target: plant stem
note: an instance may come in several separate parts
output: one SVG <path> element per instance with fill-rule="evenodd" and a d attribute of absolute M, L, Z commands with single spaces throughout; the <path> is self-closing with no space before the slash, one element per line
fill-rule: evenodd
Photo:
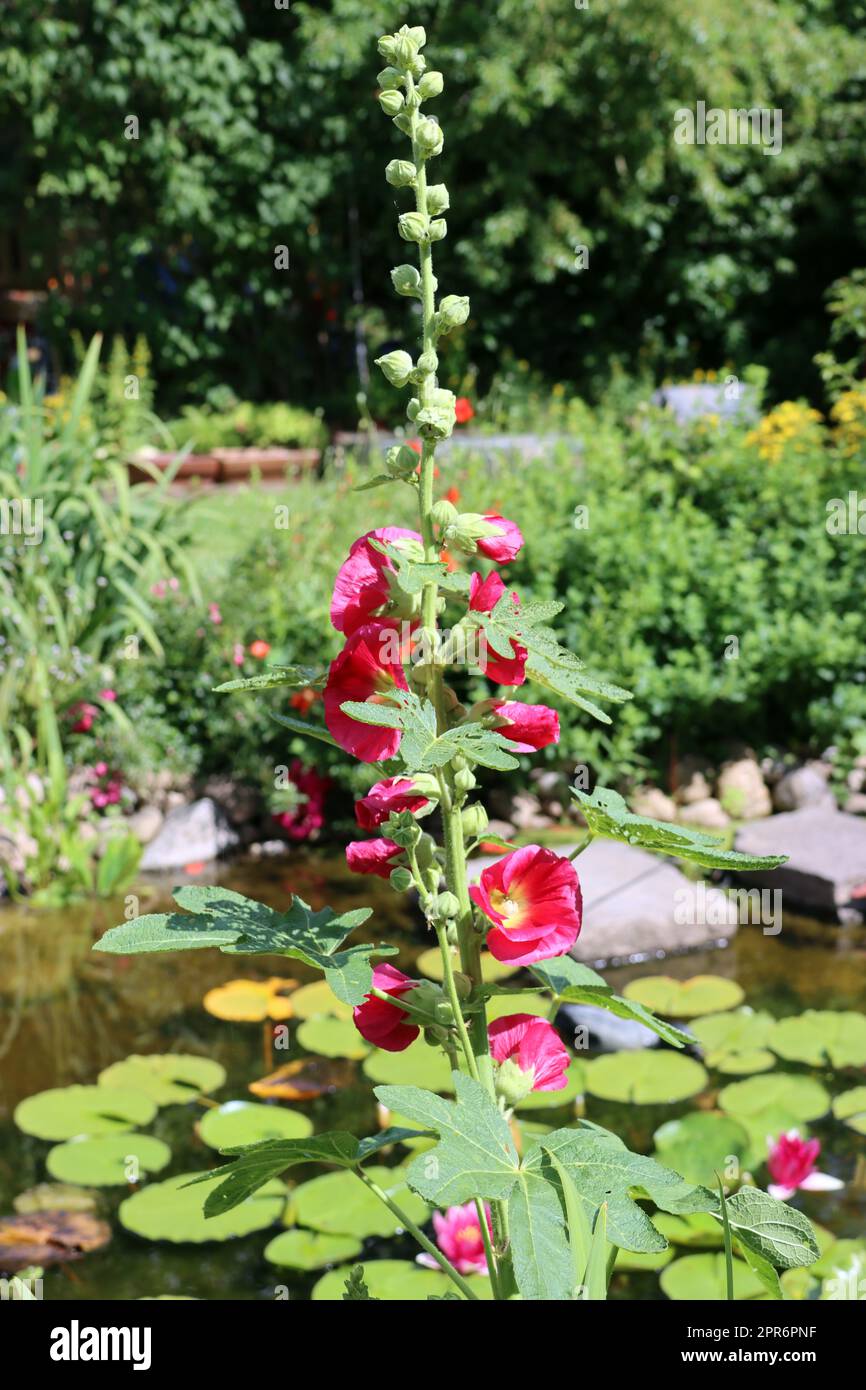
<path fill-rule="evenodd" d="M 389 1209 L 403 1228 L 407 1230 L 430 1256 L 435 1260 L 461 1291 L 468 1300 L 477 1301 L 477 1295 L 440 1250 L 400 1208 L 378 1184 L 361 1168 L 354 1168 L 355 1174 Z"/>
<path fill-rule="evenodd" d="M 479 1070 L 457 992 L 450 949 L 447 941 L 445 925 L 437 924 L 436 931 L 443 963 L 445 989 L 455 1017 L 455 1024 L 462 1044 L 470 1074 L 475 1081 L 480 1081 Z"/>

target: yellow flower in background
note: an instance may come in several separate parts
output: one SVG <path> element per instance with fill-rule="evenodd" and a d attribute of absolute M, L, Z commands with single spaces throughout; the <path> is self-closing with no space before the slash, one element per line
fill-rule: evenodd
<path fill-rule="evenodd" d="M 866 383 L 859 383 L 856 387 L 843 393 L 836 401 L 831 409 L 830 414 L 833 425 L 833 439 L 845 456 L 852 457 L 863 452 L 866 447 Z"/>
<path fill-rule="evenodd" d="M 756 446 L 761 458 L 770 463 L 778 462 L 788 450 L 796 454 L 807 454 L 818 441 L 816 432 L 823 419 L 819 412 L 801 402 L 785 401 L 769 412 L 746 437 L 747 444 Z"/>

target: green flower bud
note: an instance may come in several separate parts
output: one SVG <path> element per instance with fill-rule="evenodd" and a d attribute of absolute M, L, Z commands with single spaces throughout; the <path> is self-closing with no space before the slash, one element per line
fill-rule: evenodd
<path fill-rule="evenodd" d="M 417 46 L 407 34 L 399 36 L 396 47 L 396 56 L 395 60 L 399 67 L 406 69 L 410 67 L 417 55 Z"/>
<path fill-rule="evenodd" d="M 457 519 L 449 529 L 448 542 L 471 554 L 475 552 L 478 540 L 496 534 L 496 527 L 487 521 L 481 514 L 473 513 L 463 513 L 458 515 Z"/>
<path fill-rule="evenodd" d="M 412 122 L 411 117 L 405 109 L 395 116 L 392 123 L 405 135 L 411 137 L 412 131 Z"/>
<path fill-rule="evenodd" d="M 407 417 L 411 422 L 415 422 L 419 413 L 421 408 L 420 401 L 417 397 L 412 397 L 407 404 Z"/>
<path fill-rule="evenodd" d="M 477 837 L 482 834 L 489 824 L 487 812 L 479 802 L 465 808 L 460 814 L 464 832 L 467 835 Z"/>
<path fill-rule="evenodd" d="M 456 895 L 449 891 L 443 891 L 430 900 L 427 906 L 427 914 L 431 921 L 446 921 L 456 918 L 460 912 L 460 904 Z"/>
<path fill-rule="evenodd" d="M 444 133 L 438 123 L 431 118 L 426 118 L 419 123 L 416 132 L 416 142 L 421 153 L 427 157 L 434 157 L 440 153 L 444 144 Z"/>
<path fill-rule="evenodd" d="M 405 892 L 413 885 L 413 877 L 411 873 L 407 868 L 401 867 L 397 867 L 390 873 L 390 884 L 397 892 Z"/>
<path fill-rule="evenodd" d="M 532 1092 L 534 1079 L 534 1069 L 523 1072 L 513 1060 L 509 1058 L 500 1064 L 496 1071 L 495 1082 L 497 1095 L 503 1098 L 507 1107 L 512 1110 Z"/>
<path fill-rule="evenodd" d="M 410 66 L 409 70 L 414 78 L 418 79 L 424 74 L 427 65 L 426 60 L 423 55 L 418 54 Z"/>
<path fill-rule="evenodd" d="M 430 215 L 435 216 L 448 210 L 450 206 L 450 197 L 446 185 L 442 184 L 430 185 L 427 190 L 427 208 Z"/>
<path fill-rule="evenodd" d="M 448 1027 L 454 1023 L 455 1019 L 454 1011 L 449 1001 L 443 998 L 435 1005 L 434 1015 L 438 1024 L 444 1027 Z"/>
<path fill-rule="evenodd" d="M 406 385 L 414 368 L 413 361 L 409 354 L 401 350 L 395 350 L 375 360 L 390 383 L 398 388 Z"/>
<path fill-rule="evenodd" d="M 429 218 L 417 212 L 409 212 L 401 215 L 398 219 L 398 231 L 401 238 L 409 242 L 422 243 L 427 242 L 429 227 Z"/>
<path fill-rule="evenodd" d="M 413 477 L 418 465 L 418 456 L 411 448 L 405 446 L 392 446 L 386 453 L 385 465 L 386 471 L 390 477 L 405 480 Z"/>
<path fill-rule="evenodd" d="M 381 107 L 384 113 L 392 117 L 396 116 L 401 110 L 404 104 L 405 98 L 401 92 L 394 90 L 389 90 L 380 93 L 378 98 Z"/>
<path fill-rule="evenodd" d="M 422 832 L 411 812 L 406 811 L 393 814 L 387 819 L 385 835 L 403 848 L 412 848 L 419 842 Z"/>
<path fill-rule="evenodd" d="M 455 328 L 466 323 L 470 310 L 470 302 L 467 296 L 448 295 L 442 300 L 434 317 L 434 332 L 439 336 L 444 336 Z"/>
<path fill-rule="evenodd" d="M 382 91 L 392 90 L 396 90 L 400 88 L 405 80 L 398 70 L 393 67 L 386 67 L 377 76 L 377 84 Z"/>
<path fill-rule="evenodd" d="M 418 370 L 422 376 L 428 375 L 437 371 L 439 363 L 438 355 L 435 351 L 430 350 L 420 355 L 417 365 Z"/>
<path fill-rule="evenodd" d="M 423 437 L 432 440 L 441 440 L 447 438 L 452 434 L 455 421 L 456 398 L 452 392 L 442 389 L 436 389 L 432 394 L 432 400 L 417 412 L 414 418 Z"/>
<path fill-rule="evenodd" d="M 421 278 L 417 268 L 407 264 L 403 264 L 392 269 L 391 274 L 392 283 L 397 293 L 403 296 L 421 298 Z"/>
<path fill-rule="evenodd" d="M 405 187 L 413 185 L 417 175 L 417 170 L 413 162 L 402 160 L 392 160 L 387 166 L 385 172 L 387 182 L 393 187 Z"/>
<path fill-rule="evenodd" d="M 458 514 L 456 509 L 452 503 L 445 499 L 442 499 L 435 503 L 431 511 L 431 517 L 435 525 L 443 527 L 447 526 L 455 520 Z"/>
<path fill-rule="evenodd" d="M 444 86 L 444 79 L 442 73 L 438 71 L 432 70 L 425 73 L 418 85 L 418 90 L 422 99 L 435 98 L 442 93 Z"/>
<path fill-rule="evenodd" d="M 377 49 L 379 53 L 389 64 L 393 63 L 396 57 L 397 41 L 397 35 L 386 35 L 379 38 L 377 45 Z"/>
<path fill-rule="evenodd" d="M 426 32 L 423 26 L 416 26 L 410 27 L 403 25 L 399 34 L 407 34 L 417 50 L 426 46 L 427 38 Z"/>
<path fill-rule="evenodd" d="M 454 776 L 454 785 L 458 792 L 464 793 L 473 790 L 477 784 L 477 779 L 472 771 L 467 766 L 458 770 Z"/>
<path fill-rule="evenodd" d="M 430 242 L 438 241 L 444 238 L 447 234 L 447 224 L 445 220 L 441 219 L 432 220 L 429 227 L 428 237 Z"/>

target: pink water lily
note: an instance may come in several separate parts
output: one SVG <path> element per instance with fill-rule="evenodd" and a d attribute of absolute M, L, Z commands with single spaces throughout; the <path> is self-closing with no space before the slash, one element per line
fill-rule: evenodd
<path fill-rule="evenodd" d="M 405 549 L 407 541 L 416 543 L 409 550 L 417 548 L 421 557 L 421 537 L 417 532 L 398 527 L 385 527 L 368 532 L 353 543 L 348 556 L 337 574 L 330 609 L 331 622 L 337 630 L 350 635 L 382 609 L 391 596 L 389 577 L 395 571 L 391 559 L 370 543 L 378 540 Z"/>
<path fill-rule="evenodd" d="M 774 1181 L 768 1185 L 768 1194 L 780 1200 L 788 1200 L 797 1190 L 814 1191 L 837 1190 L 844 1185 L 840 1180 L 816 1170 L 815 1166 L 822 1147 L 818 1139 L 803 1140 L 796 1129 L 792 1129 L 770 1144 L 767 1167 Z"/>
<path fill-rule="evenodd" d="M 488 948 L 497 960 L 526 964 L 560 955 L 569 950 L 581 930 L 582 896 L 576 871 L 569 860 L 537 845 L 529 845 L 505 855 L 481 874 L 480 882 L 469 889 L 472 900 L 494 925 L 486 940 Z"/>

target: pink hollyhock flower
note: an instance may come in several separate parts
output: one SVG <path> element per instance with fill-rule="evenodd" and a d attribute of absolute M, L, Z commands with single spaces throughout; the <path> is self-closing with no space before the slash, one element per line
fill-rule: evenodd
<path fill-rule="evenodd" d="M 72 718 L 71 731 L 77 733 L 89 732 L 99 713 L 98 707 L 89 702 L 79 701 L 68 710 L 68 717 Z"/>
<path fill-rule="evenodd" d="M 166 595 L 167 591 L 167 582 L 164 580 L 160 580 L 151 585 L 150 591 L 153 596 L 159 599 L 163 599 Z"/>
<path fill-rule="evenodd" d="M 821 1149 L 820 1141 L 816 1139 L 803 1140 L 795 1128 L 782 1134 L 770 1148 L 767 1164 L 771 1176 L 774 1180 L 768 1187 L 769 1194 L 780 1200 L 788 1200 L 797 1190 L 816 1191 L 836 1190 L 844 1185 L 841 1181 L 829 1175 L 816 1171 L 815 1165 Z"/>
<path fill-rule="evenodd" d="M 341 705 L 349 701 L 386 703 L 395 690 L 408 690 L 402 665 L 388 649 L 399 640 L 396 624 L 374 621 L 357 628 L 348 639 L 342 651 L 331 664 L 324 693 L 325 722 L 330 732 L 343 749 L 363 761 L 372 762 L 392 758 L 400 746 L 401 730 L 362 723 L 342 712 Z"/>
<path fill-rule="evenodd" d="M 325 824 L 324 806 L 327 793 L 332 784 L 332 778 L 322 776 L 312 767 L 307 767 L 298 759 L 293 759 L 288 768 L 289 779 L 300 794 L 300 803 L 291 809 L 274 815 L 274 819 L 279 823 L 290 839 L 300 841 L 314 837 Z"/>
<path fill-rule="evenodd" d="M 493 707 L 496 717 L 495 726 L 501 735 L 514 743 L 516 752 L 529 753 L 559 741 L 560 736 L 559 719 L 556 711 L 543 705 L 533 706 L 518 702 L 495 701 Z"/>
<path fill-rule="evenodd" d="M 519 685 L 525 682 L 525 667 L 528 654 L 526 648 L 512 640 L 512 657 L 500 656 L 484 641 L 480 655 L 479 666 L 482 673 L 501 685 Z M 471 575 L 469 606 L 471 610 L 484 613 L 491 613 L 505 592 L 506 587 L 498 573 L 494 571 L 485 580 L 476 572 Z M 512 595 L 515 605 L 517 604 L 517 595 Z"/>
<path fill-rule="evenodd" d="M 498 1064 L 510 1061 L 531 1080 L 530 1089 L 534 1091 L 550 1091 L 564 1089 L 571 1057 L 553 1026 L 543 1018 L 525 1014 L 517 1014 L 496 1019 L 489 1025 L 488 1032 L 491 1055 Z"/>
<path fill-rule="evenodd" d="M 398 861 L 403 852 L 402 848 L 393 841 L 385 837 L 371 840 L 350 842 L 345 849 L 348 868 L 355 873 L 373 875 L 388 879 L 394 868 L 399 866 Z"/>
<path fill-rule="evenodd" d="M 469 889 L 472 900 L 494 925 L 487 935 L 487 946 L 497 959 L 523 965 L 562 954 L 570 949 L 580 932 L 582 908 L 581 892 L 576 871 L 569 860 L 539 846 L 529 845 L 507 854 L 482 872 L 480 882 Z"/>
<path fill-rule="evenodd" d="M 348 636 L 365 623 L 387 603 L 392 595 L 389 577 L 394 571 L 394 566 L 389 558 L 371 544 L 372 539 L 391 544 L 412 541 L 421 546 L 421 536 L 416 532 L 397 527 L 385 527 L 368 532 L 353 543 L 348 557 L 337 574 L 331 604 L 330 615 L 333 626 Z"/>
<path fill-rule="evenodd" d="M 233 663 L 237 666 L 243 665 L 245 655 L 244 646 L 240 643 L 235 643 L 233 647 L 233 653 L 232 657 Z"/>
<path fill-rule="evenodd" d="M 117 698 L 116 692 L 109 687 L 98 692 L 98 696 L 103 702 L 110 703 L 116 702 Z"/>
<path fill-rule="evenodd" d="M 434 1212 L 432 1219 L 437 1246 L 460 1274 L 487 1274 L 488 1270 L 482 1234 L 474 1201 L 464 1205 L 449 1207 L 445 1213 Z M 439 1269 L 439 1264 L 430 1256 L 424 1254 L 416 1257 L 418 1263 L 430 1268 Z M 489 1206 L 485 1205 L 485 1214 L 489 1232 L 492 1232 Z"/>
<path fill-rule="evenodd" d="M 373 830 L 385 822 L 391 814 L 406 811 L 417 812 L 429 806 L 429 798 L 418 793 L 411 778 L 392 777 L 376 783 L 365 796 L 355 803 L 355 812 L 357 823 L 364 829 Z"/>
<path fill-rule="evenodd" d="M 418 1026 L 407 1021 L 408 1012 L 397 1004 L 390 1004 L 368 993 L 362 1004 L 353 1009 L 353 1020 L 362 1037 L 375 1046 L 391 1052 L 404 1051 L 418 1036 L 421 1030 Z M 413 980 L 389 964 L 385 963 L 373 967 L 373 986 L 397 1000 L 418 985 L 418 981 Z"/>
<path fill-rule="evenodd" d="M 208 612 L 210 620 L 214 625 L 218 625 L 222 623 L 222 617 L 219 605 L 215 602 L 211 602 L 208 606 Z"/>
<path fill-rule="evenodd" d="M 488 558 L 499 564 L 507 563 L 515 559 L 524 544 L 524 539 L 518 526 L 513 522 L 495 514 L 484 514 L 484 521 L 497 528 L 497 534 L 480 537 L 476 542 L 478 550 Z"/>

